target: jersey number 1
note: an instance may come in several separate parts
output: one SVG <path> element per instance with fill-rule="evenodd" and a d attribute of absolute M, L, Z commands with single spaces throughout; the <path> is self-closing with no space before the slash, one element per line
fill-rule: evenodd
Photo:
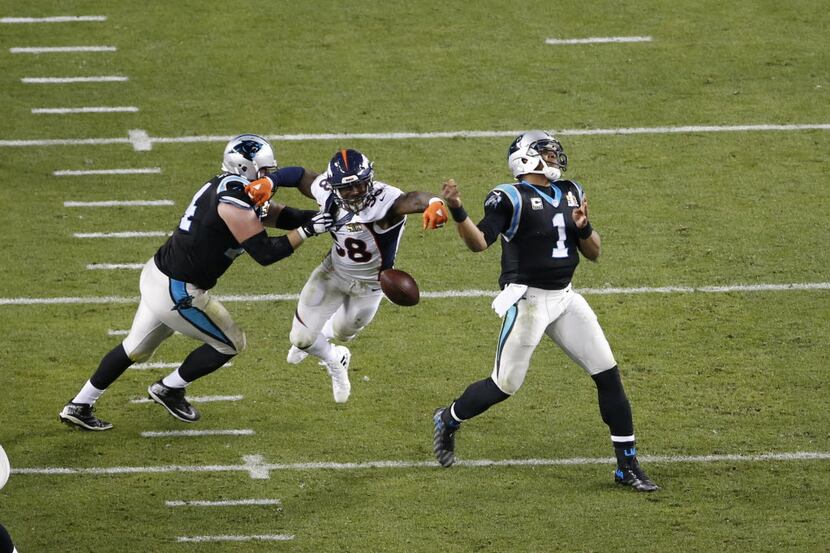
<path fill-rule="evenodd" d="M 552 258 L 564 258 L 568 257 L 568 250 L 565 244 L 566 231 L 564 215 L 561 213 L 557 213 L 553 218 L 552 222 L 556 228 L 558 239 L 552 253 Z"/>

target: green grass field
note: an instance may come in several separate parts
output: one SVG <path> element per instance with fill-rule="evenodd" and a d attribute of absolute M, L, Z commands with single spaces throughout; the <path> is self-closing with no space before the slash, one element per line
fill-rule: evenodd
<path fill-rule="evenodd" d="M 17 3 L 3 0 L 0 18 L 103 15 L 106 22 L 1 23 L 0 272 L 0 439 L 14 470 L 0 497 L 0 522 L 10 530 L 21 553 L 150 551 L 557 552 L 821 552 L 830 544 L 830 388 L 826 373 L 830 347 L 830 186 L 830 14 L 823 2 L 564 2 L 519 5 L 488 0 L 471 4 L 428 2 L 182 2 L 110 3 L 83 1 Z M 116 426 L 106 433 L 83 433 L 58 424 L 57 415 L 119 338 L 107 331 L 129 329 L 138 292 L 138 270 L 87 270 L 89 264 L 143 263 L 163 238 L 76 238 L 75 233 L 171 231 L 196 189 L 219 169 L 223 141 L 243 131 L 272 136 L 281 165 L 304 165 L 320 172 L 337 147 L 357 147 L 376 162 L 376 177 L 407 190 L 439 191 L 442 178 L 456 178 L 471 216 L 479 217 L 487 190 L 511 179 L 504 159 L 513 132 L 532 128 L 556 130 L 570 158 L 568 177 L 583 183 L 591 201 L 591 221 L 604 240 L 600 262 L 582 264 L 575 277 L 611 341 L 633 407 L 640 451 L 661 492 L 645 496 L 614 487 L 608 431 L 599 419 L 593 383 L 553 344 L 542 342 L 521 392 L 465 426 L 458 436 L 459 465 L 446 471 L 433 464 L 430 414 L 490 371 L 499 325 L 488 297 L 438 296 L 431 293 L 497 289 L 499 247 L 477 255 L 464 249 L 453 227 L 426 233 L 411 216 L 396 266 L 415 275 L 425 296 L 414 309 L 384 303 L 375 320 L 352 345 L 352 398 L 343 406 L 332 402 L 329 378 L 314 362 L 285 363 L 294 301 L 255 301 L 254 295 L 296 294 L 331 243 L 326 237 L 307 242 L 294 256 L 267 269 L 240 258 L 214 289 L 219 296 L 248 296 L 225 304 L 248 334 L 250 348 L 225 368 L 191 386 L 194 396 L 241 395 L 243 400 L 201 403 L 202 421 L 185 427 L 154 404 L 133 402 L 170 369 L 129 370 L 98 402 L 98 414 Z M 650 42 L 548 45 L 545 38 L 651 36 Z M 150 361 L 177 363 L 197 344 L 176 335 Z M 14 47 L 115 46 L 115 52 L 14 54 Z M 133 113 L 33 114 L 33 108 L 135 106 Z M 159 167 L 159 174 L 54 176 L 55 171 Z M 239 436 L 143 437 L 141 433 L 180 430 L 252 430 Z M 67 207 L 65 201 L 172 200 L 164 206 Z M 122 82 L 30 84 L 24 78 L 125 76 Z M 270 505 L 168 506 L 168 501 L 280 500 Z M 143 151 L 125 139 L 136 128 L 147 132 L 152 148 Z M 293 190 L 280 190 L 278 201 L 312 207 Z M 200 536 L 238 536 L 249 541 L 179 541 Z M 417 133 L 404 140 L 389 133 Z"/>

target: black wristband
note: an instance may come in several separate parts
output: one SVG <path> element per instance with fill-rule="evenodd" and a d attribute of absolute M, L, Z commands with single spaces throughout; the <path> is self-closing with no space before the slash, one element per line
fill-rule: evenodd
<path fill-rule="evenodd" d="M 453 219 L 456 223 L 460 223 L 467 219 L 468 215 L 466 211 L 463 206 L 453 207 L 449 206 L 449 210 L 451 214 Z"/>
<path fill-rule="evenodd" d="M 592 235 L 593 229 L 589 221 L 584 228 L 577 228 L 577 235 L 579 239 L 588 239 Z"/>

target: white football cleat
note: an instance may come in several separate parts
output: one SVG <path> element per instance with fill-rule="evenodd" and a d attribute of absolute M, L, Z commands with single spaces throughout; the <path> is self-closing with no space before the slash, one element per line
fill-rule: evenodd
<path fill-rule="evenodd" d="M 332 380 L 332 387 L 334 400 L 338 403 L 344 403 L 348 400 L 351 390 L 351 386 L 348 375 L 348 370 L 351 354 L 346 346 L 334 346 L 337 357 L 336 360 L 326 363 L 326 368 L 328 373 Z"/>
<path fill-rule="evenodd" d="M 286 361 L 290 364 L 298 364 L 304 360 L 309 354 L 293 345 L 292 345 L 288 352 Z"/>

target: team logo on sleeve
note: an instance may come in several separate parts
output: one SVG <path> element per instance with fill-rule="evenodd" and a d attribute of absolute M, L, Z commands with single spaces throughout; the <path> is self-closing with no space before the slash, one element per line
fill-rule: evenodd
<path fill-rule="evenodd" d="M 496 190 L 492 192 L 485 202 L 485 207 L 494 207 L 501 203 L 502 195 L 501 191 Z"/>
<path fill-rule="evenodd" d="M 579 205 L 577 199 L 574 195 L 572 191 L 568 191 L 566 195 L 567 205 L 570 207 L 578 207 Z"/>

